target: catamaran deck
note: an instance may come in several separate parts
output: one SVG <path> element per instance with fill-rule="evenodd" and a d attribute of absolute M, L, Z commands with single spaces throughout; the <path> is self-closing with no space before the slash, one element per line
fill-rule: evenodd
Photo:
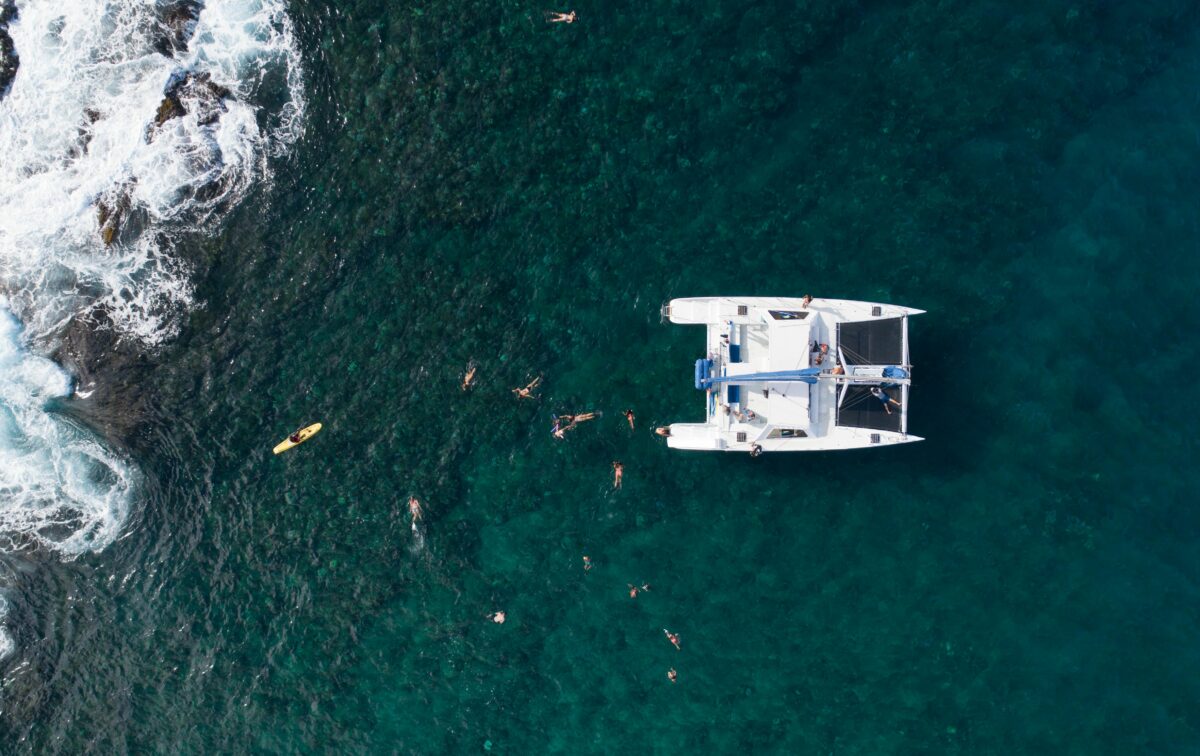
<path fill-rule="evenodd" d="M 672 423 L 668 443 L 672 448 L 760 451 L 839 449 L 922 440 L 906 433 L 909 380 L 907 318 L 922 311 L 884 304 L 846 300 L 814 299 L 806 305 L 800 298 L 710 298 L 673 299 L 664 311 L 673 323 L 706 324 L 706 356 L 696 364 L 696 386 L 703 389 L 705 423 Z M 884 404 L 870 389 L 884 391 L 900 405 Z"/>

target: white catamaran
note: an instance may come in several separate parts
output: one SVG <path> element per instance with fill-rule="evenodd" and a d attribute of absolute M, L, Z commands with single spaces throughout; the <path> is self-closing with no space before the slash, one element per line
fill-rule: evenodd
<path fill-rule="evenodd" d="M 924 311 L 879 303 L 832 299 L 757 297 L 703 297 L 673 299 L 662 310 L 672 323 L 707 325 L 706 355 L 695 363 L 695 387 L 704 392 L 706 422 L 669 425 L 668 446 L 680 449 L 761 452 L 851 449 L 923 440 L 906 432 L 911 376 L 907 319 Z"/>

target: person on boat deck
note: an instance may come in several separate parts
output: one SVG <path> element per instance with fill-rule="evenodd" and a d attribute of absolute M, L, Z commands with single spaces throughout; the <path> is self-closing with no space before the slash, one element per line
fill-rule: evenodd
<path fill-rule="evenodd" d="M 297 444 L 301 442 L 301 438 L 300 434 L 303 429 L 299 429 L 289 436 L 288 439 L 291 443 Z"/>
<path fill-rule="evenodd" d="M 803 298 L 802 303 L 802 309 L 807 309 L 813 300 L 813 298 L 810 294 L 806 294 Z"/>
<path fill-rule="evenodd" d="M 814 341 L 811 346 L 811 351 L 816 355 L 813 360 L 813 364 L 818 365 L 822 363 L 826 354 L 828 354 L 829 349 L 829 345 L 820 343 Z"/>
<path fill-rule="evenodd" d="M 876 386 L 871 389 L 871 394 L 881 402 L 888 414 L 892 413 L 891 405 L 895 405 L 897 408 L 901 408 L 900 403 L 895 399 L 891 397 L 884 391 Z"/>
<path fill-rule="evenodd" d="M 762 448 L 759 444 L 755 443 L 751 445 L 749 453 L 752 458 L 760 456 L 762 453 Z"/>

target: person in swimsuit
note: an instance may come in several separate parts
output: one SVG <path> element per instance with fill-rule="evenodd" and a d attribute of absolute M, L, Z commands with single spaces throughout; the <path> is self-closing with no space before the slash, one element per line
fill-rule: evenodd
<path fill-rule="evenodd" d="M 633 584 L 627 584 L 629 589 L 629 595 L 631 599 L 636 599 L 639 592 L 647 591 L 651 588 L 648 584 L 644 584 L 639 587 Z"/>
<path fill-rule="evenodd" d="M 590 571 L 593 565 L 593 564 L 589 556 L 583 554 L 582 560 L 583 564 L 583 568 L 585 572 Z"/>
<path fill-rule="evenodd" d="M 299 429 L 288 437 L 288 439 L 291 443 L 296 444 L 301 443 L 301 438 L 300 434 L 303 429 Z"/>
<path fill-rule="evenodd" d="M 752 458 L 756 458 L 762 454 L 762 448 L 759 444 L 755 443 L 751 445 L 749 453 Z"/>
<path fill-rule="evenodd" d="M 474 381 L 477 367 L 474 363 L 470 363 L 462 381 L 461 388 L 463 391 L 467 391 L 472 385 Z"/>
<path fill-rule="evenodd" d="M 622 485 L 623 471 L 623 464 L 619 461 L 613 461 L 612 466 L 614 473 L 614 478 L 613 485 L 614 489 L 620 489 Z"/>
<path fill-rule="evenodd" d="M 678 634 L 669 632 L 668 630 L 664 628 L 663 631 L 669 641 L 675 646 L 677 650 L 681 650 L 681 645 L 680 640 Z"/>
<path fill-rule="evenodd" d="M 408 503 L 410 514 L 414 522 L 421 520 L 423 516 L 423 512 L 422 507 L 418 499 L 414 496 L 410 496 Z"/>
<path fill-rule="evenodd" d="M 833 368 L 832 373 L 834 375 L 841 375 L 845 374 L 845 370 L 843 366 L 839 365 Z"/>
<path fill-rule="evenodd" d="M 622 413 L 628 422 L 629 426 L 632 432 L 634 429 L 635 417 L 634 413 L 632 409 L 627 409 Z"/>
<path fill-rule="evenodd" d="M 677 683 L 677 673 L 674 668 L 670 668 L 667 673 L 667 676 L 671 683 Z"/>
<path fill-rule="evenodd" d="M 670 437 L 671 433 L 669 426 L 661 426 L 654 429 L 655 434 L 664 437 Z"/>
<path fill-rule="evenodd" d="M 503 624 L 506 620 L 506 615 L 503 610 L 499 610 L 489 615 L 488 614 L 488 618 L 497 624 Z"/>
<path fill-rule="evenodd" d="M 898 408 L 902 408 L 899 402 L 891 397 L 884 391 L 876 386 L 871 389 L 871 394 L 882 403 L 884 408 L 888 414 L 892 413 L 891 405 L 894 405 Z"/>
<path fill-rule="evenodd" d="M 577 17 L 575 11 L 571 11 L 566 13 L 558 12 L 549 12 L 548 21 L 552 23 L 573 23 Z"/>
<path fill-rule="evenodd" d="M 813 299 L 813 298 L 810 294 L 806 294 L 803 298 L 802 303 L 802 308 L 807 310 Z"/>
<path fill-rule="evenodd" d="M 542 378 L 540 375 L 523 388 L 515 388 L 511 391 L 516 395 L 518 399 L 527 399 L 536 398 L 532 396 L 532 392 L 539 384 Z"/>

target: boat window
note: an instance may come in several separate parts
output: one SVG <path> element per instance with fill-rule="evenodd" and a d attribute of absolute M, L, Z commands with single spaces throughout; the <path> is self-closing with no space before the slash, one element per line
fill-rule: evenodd
<path fill-rule="evenodd" d="M 797 429 L 776 428 L 771 430 L 767 437 L 768 438 L 803 438 L 807 437 L 807 433 L 803 430 Z"/>
<path fill-rule="evenodd" d="M 767 310 L 773 319 L 780 320 L 800 320 L 804 319 L 809 315 L 809 311 L 795 311 Z"/>

